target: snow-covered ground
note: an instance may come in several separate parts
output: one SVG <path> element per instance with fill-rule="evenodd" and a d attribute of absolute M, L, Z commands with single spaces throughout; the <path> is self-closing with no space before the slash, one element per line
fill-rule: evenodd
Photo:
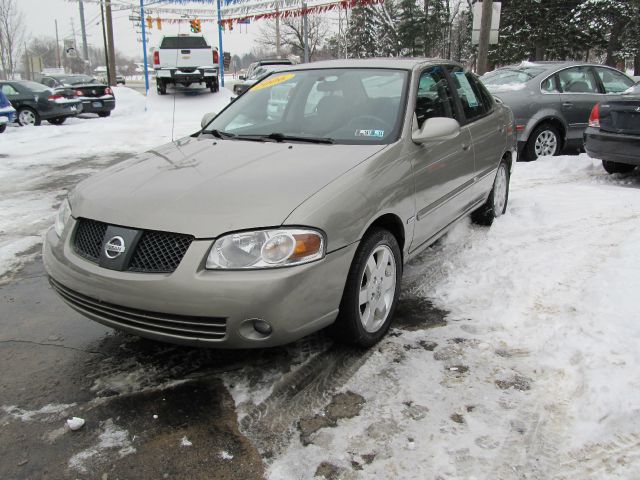
<path fill-rule="evenodd" d="M 362 395 L 366 402 L 358 417 L 338 421 L 338 427 L 320 429 L 305 448 L 296 436 L 284 454 L 269 467 L 270 479 L 312 479 L 317 465 L 328 461 L 341 478 L 466 479 L 566 478 L 629 479 L 640 477 L 640 307 L 636 295 L 640 287 L 640 176 L 607 176 L 599 163 L 585 156 L 545 158 L 534 163 L 516 165 L 508 211 L 490 230 L 463 222 L 407 269 L 405 281 L 414 291 L 449 313 L 445 327 L 392 334 L 342 389 Z"/>
<path fill-rule="evenodd" d="M 0 137 L 0 276 L 19 265 L 26 257 L 19 253 L 32 251 L 41 241 L 42 233 L 52 224 L 55 211 L 66 191 L 77 181 L 120 157 L 135 154 L 192 133 L 199 129 L 202 116 L 206 113 L 219 110 L 227 104 L 233 93 L 225 89 L 213 95 L 206 89 L 179 90 L 175 95 L 159 96 L 152 89 L 148 98 L 127 87 L 115 87 L 116 107 L 110 118 L 89 117 L 68 119 L 62 126 L 54 126 L 45 121 L 38 127 L 9 127 Z"/>
<path fill-rule="evenodd" d="M 429 301 L 448 313 L 446 326 L 410 331 L 395 327 L 340 390 L 361 395 L 365 401 L 359 414 L 311 434 L 305 447 L 296 434 L 284 451 L 269 461 L 268 474 L 271 479 L 312 479 L 320 463 L 341 478 L 464 479 L 567 478 L 630 479 L 640 477 L 640 314 L 635 294 L 640 288 L 640 174 L 607 176 L 599 163 L 584 155 L 548 158 L 515 166 L 508 212 L 488 230 L 462 220 L 449 235 L 410 264 L 405 272 L 405 291 Z M 67 189 L 81 178 L 117 160 L 198 130 L 202 114 L 219 109 L 228 102 L 231 92 L 209 93 L 146 98 L 123 86 L 115 91 L 119 103 L 111 118 L 73 119 L 61 126 L 10 127 L 0 138 L 0 275 L 17 267 L 39 243 Z M 260 404 L 271 391 L 234 377 L 232 392 L 238 403 Z M 122 448 L 129 448 L 128 437 L 113 426 L 103 424 L 104 434 L 96 448 L 118 436 Z M 89 449 L 78 457 L 80 464 L 95 454 Z M 27 415 L 13 406 L 10 415 Z M 175 126 L 172 121 L 175 99 Z"/>

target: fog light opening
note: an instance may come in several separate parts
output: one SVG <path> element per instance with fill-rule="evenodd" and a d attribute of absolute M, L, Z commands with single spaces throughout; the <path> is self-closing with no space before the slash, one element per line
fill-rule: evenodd
<path fill-rule="evenodd" d="M 272 332 L 272 328 L 266 321 L 259 319 L 254 319 L 253 322 L 253 328 L 260 334 L 266 336 L 270 335 Z"/>

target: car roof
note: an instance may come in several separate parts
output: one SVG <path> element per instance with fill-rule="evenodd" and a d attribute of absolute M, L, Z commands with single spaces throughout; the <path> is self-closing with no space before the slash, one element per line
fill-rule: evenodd
<path fill-rule="evenodd" d="M 324 69 L 333 68 L 367 68 L 390 69 L 412 70 L 423 65 L 436 64 L 460 65 L 454 61 L 435 58 L 384 58 L 354 59 L 345 59 L 314 62 L 296 65 L 291 67 L 290 70 Z"/>

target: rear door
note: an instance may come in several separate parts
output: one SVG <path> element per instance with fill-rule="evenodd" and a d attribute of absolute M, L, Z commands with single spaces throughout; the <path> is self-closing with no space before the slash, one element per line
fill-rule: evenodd
<path fill-rule="evenodd" d="M 589 66 L 578 66 L 562 70 L 557 73 L 561 93 L 562 111 L 568 125 L 567 139 L 582 139 L 582 135 L 588 124 L 588 120 L 593 106 L 603 98 L 603 94 L 601 91 L 593 69 Z"/>
<path fill-rule="evenodd" d="M 471 135 L 468 127 L 462 126 L 460 135 L 453 139 L 422 145 L 415 145 L 412 160 L 415 181 L 416 215 L 412 251 L 427 242 L 460 215 L 471 200 L 475 169 L 473 151 L 471 147 Z M 426 119 L 436 117 L 446 117 L 453 118 L 463 123 L 460 110 L 455 102 L 455 97 L 444 67 L 440 66 L 432 66 L 422 71 L 419 77 L 416 94 L 414 129 L 421 128 Z"/>

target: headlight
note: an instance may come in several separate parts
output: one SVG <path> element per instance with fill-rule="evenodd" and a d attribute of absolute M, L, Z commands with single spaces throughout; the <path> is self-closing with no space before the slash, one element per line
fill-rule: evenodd
<path fill-rule="evenodd" d="M 71 215 L 71 208 L 67 198 L 65 199 L 60 206 L 56 215 L 55 223 L 54 227 L 56 232 L 59 237 L 61 237 L 64 231 L 65 226 Z"/>
<path fill-rule="evenodd" d="M 297 265 L 323 258 L 325 254 L 325 240 L 323 234 L 318 231 L 309 229 L 273 229 L 229 234 L 217 239 L 211 249 L 206 262 L 206 269 L 258 269 Z"/>

